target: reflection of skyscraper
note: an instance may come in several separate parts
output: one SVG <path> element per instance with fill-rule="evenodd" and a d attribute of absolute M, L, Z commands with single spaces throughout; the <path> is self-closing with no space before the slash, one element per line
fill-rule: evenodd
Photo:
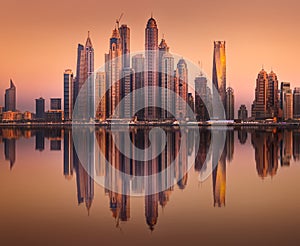
<path fill-rule="evenodd" d="M 240 144 L 245 144 L 247 140 L 247 131 L 242 129 L 240 130 L 238 130 L 238 138 L 240 142 Z"/>
<path fill-rule="evenodd" d="M 206 170 L 206 166 L 204 166 L 204 165 L 208 157 L 209 145 L 210 147 L 211 141 L 211 131 L 206 129 L 201 129 L 199 132 L 200 136 L 199 137 L 199 147 L 195 157 L 195 170 L 199 172 L 202 171 L 204 171 L 205 168 Z M 195 144 L 197 144 L 196 142 Z M 196 147 L 195 148 L 196 150 Z M 203 170 L 202 169 L 203 167 Z"/>
<path fill-rule="evenodd" d="M 222 102 L 225 109 L 226 86 L 226 62 L 225 45 L 225 41 L 215 41 L 214 44 L 213 68 L 212 77 L 212 82 L 215 87 L 219 93 Z"/>
<path fill-rule="evenodd" d="M 226 140 L 225 144 L 226 148 L 226 156 L 228 161 L 231 162 L 233 160 L 234 148 L 234 130 L 230 130 L 232 129 L 228 130 L 227 129 L 226 136 Z"/>
<path fill-rule="evenodd" d="M 61 140 L 53 139 L 54 140 L 50 140 L 50 150 L 53 151 L 60 151 L 61 149 Z"/>
<path fill-rule="evenodd" d="M 176 95 L 175 106 L 175 112 L 176 116 L 175 118 L 181 119 L 185 119 L 187 116 L 187 106 L 188 86 L 188 73 L 187 64 L 184 59 L 180 59 L 177 65 L 177 67 L 175 77 L 175 91 Z"/>
<path fill-rule="evenodd" d="M 12 169 L 16 159 L 16 139 L 13 138 L 9 139 L 4 138 L 3 140 L 4 142 L 4 146 L 5 160 L 8 160 L 10 163 L 10 169 Z"/>
<path fill-rule="evenodd" d="M 64 118 L 65 120 L 69 120 L 72 119 L 73 107 L 73 94 L 74 84 L 73 73 L 71 69 L 67 69 L 64 73 Z"/>
<path fill-rule="evenodd" d="M 293 131 L 293 157 L 295 161 L 299 161 L 300 159 L 300 133 L 299 129 L 298 129 Z"/>
<path fill-rule="evenodd" d="M 65 177 L 65 178 L 69 179 L 72 178 L 73 174 L 73 145 L 72 132 L 69 130 L 65 129 L 64 134 L 64 147 L 63 152 L 63 173 Z"/>
<path fill-rule="evenodd" d="M 158 73 L 158 30 L 157 25 L 155 20 L 151 17 L 148 21 L 145 31 L 145 50 L 146 54 L 145 61 L 145 83 L 147 94 L 146 92 L 145 103 L 146 104 L 145 115 L 146 119 L 151 120 L 156 120 L 158 117 L 158 109 L 153 107 L 148 107 L 148 105 L 157 105 L 157 100 L 159 99 L 159 95 L 157 95 L 157 90 L 153 87 L 158 87 L 159 84 Z"/>
<path fill-rule="evenodd" d="M 36 132 L 36 144 L 35 149 L 41 151 L 43 151 L 45 147 L 45 132 L 42 130 L 40 130 Z"/>
<path fill-rule="evenodd" d="M 145 196 L 145 213 L 147 225 L 148 225 L 150 230 L 153 231 L 158 219 L 158 194 L 152 194 L 154 195 L 149 195 Z"/>
<path fill-rule="evenodd" d="M 255 158 L 257 171 L 259 176 L 263 178 L 268 176 L 267 175 L 275 176 L 274 175 L 276 174 L 278 167 L 278 134 L 275 132 L 262 132 L 256 131 L 252 133 L 251 137 L 251 141 L 253 146 L 255 150 Z"/>
<path fill-rule="evenodd" d="M 293 139 L 292 140 L 293 134 L 292 136 L 292 131 L 288 130 L 284 130 L 283 133 L 283 138 L 280 145 L 280 160 L 281 166 L 288 166 L 290 165 L 290 161 L 292 157 Z"/>
<path fill-rule="evenodd" d="M 216 206 L 220 207 L 225 206 L 226 185 L 226 152 L 224 149 L 223 153 L 222 153 L 217 165 L 213 171 L 213 176 L 212 174 L 213 180 L 213 188 L 214 202 L 214 206 Z"/>
<path fill-rule="evenodd" d="M 16 111 L 16 87 L 13 82 L 14 81 L 10 80 L 10 88 L 6 89 L 5 92 L 5 111 Z"/>

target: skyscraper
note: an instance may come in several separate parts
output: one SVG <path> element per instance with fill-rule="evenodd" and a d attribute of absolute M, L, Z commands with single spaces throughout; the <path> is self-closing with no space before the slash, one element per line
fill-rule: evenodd
<path fill-rule="evenodd" d="M 53 110 L 61 110 L 62 106 L 61 108 L 61 98 L 50 98 L 50 109 Z"/>
<path fill-rule="evenodd" d="M 225 105 L 226 117 L 227 120 L 234 120 L 234 90 L 230 87 L 228 87 L 226 91 L 226 101 Z"/>
<path fill-rule="evenodd" d="M 121 116 L 128 119 L 129 117 L 129 119 L 134 117 L 135 105 L 135 98 L 132 93 L 131 95 L 130 93 L 134 91 L 135 89 L 135 76 L 134 71 L 132 68 L 128 67 L 122 70 L 122 91 L 123 91 L 122 95 L 124 102 L 122 106 L 124 106 L 124 108 L 122 108 L 122 112 Z"/>
<path fill-rule="evenodd" d="M 37 99 L 35 99 L 36 103 L 36 118 L 39 119 L 44 119 L 45 117 L 45 99 L 41 97 Z"/>
<path fill-rule="evenodd" d="M 299 119 L 300 117 L 300 87 L 296 87 L 294 90 L 293 97 L 293 117 L 297 119 Z"/>
<path fill-rule="evenodd" d="M 145 33 L 145 84 L 146 88 L 145 103 L 146 108 L 145 111 L 145 118 L 148 120 L 155 120 L 158 118 L 158 114 L 159 110 L 154 107 L 148 107 L 148 105 L 158 105 L 159 95 L 157 95 L 158 90 L 153 87 L 157 88 L 159 84 L 158 77 L 158 30 L 157 25 L 155 19 L 151 17 L 148 21 L 146 26 Z"/>
<path fill-rule="evenodd" d="M 243 121 L 247 119 L 248 117 L 248 112 L 245 105 L 243 104 L 242 104 L 239 109 L 238 112 L 238 119 L 242 120 Z"/>
<path fill-rule="evenodd" d="M 106 119 L 106 108 L 107 102 L 106 87 L 106 83 L 105 72 L 98 72 L 96 73 L 95 86 L 95 104 L 97 108 L 96 111 L 96 118 L 101 121 L 107 120 Z"/>
<path fill-rule="evenodd" d="M 119 29 L 120 36 L 121 40 L 122 52 L 122 69 L 130 67 L 130 29 L 127 25 L 123 24 Z"/>
<path fill-rule="evenodd" d="M 271 117 L 278 117 L 279 107 L 279 102 L 278 98 L 279 94 L 278 87 L 278 82 L 277 75 L 272 71 L 271 71 L 268 76 L 268 81 L 267 100 L 267 106 Z"/>
<path fill-rule="evenodd" d="M 10 88 L 6 89 L 5 92 L 5 110 L 6 112 L 9 111 L 15 112 L 16 110 L 16 87 L 13 82 L 14 81 L 10 80 Z"/>
<path fill-rule="evenodd" d="M 293 97 L 292 90 L 290 89 L 288 90 L 286 90 L 283 97 L 283 116 L 284 120 L 294 119 L 293 118 Z"/>
<path fill-rule="evenodd" d="M 186 118 L 187 116 L 187 108 L 188 86 L 188 73 L 187 64 L 184 59 L 180 59 L 177 65 L 177 68 L 175 74 L 175 91 L 176 95 L 175 106 L 175 114 L 176 114 L 175 118 L 182 119 Z M 181 97 L 181 101 L 179 97 Z"/>
<path fill-rule="evenodd" d="M 64 119 L 66 120 L 70 120 L 72 119 L 73 107 L 73 92 L 74 82 L 73 73 L 71 69 L 67 69 L 64 73 Z"/>
<path fill-rule="evenodd" d="M 105 54 L 105 58 L 106 68 L 105 66 L 107 88 L 109 88 L 108 109 L 108 117 L 112 118 L 113 117 L 119 117 L 121 112 L 114 112 L 121 99 L 121 82 L 122 60 L 122 47 L 120 35 L 118 29 L 115 28 L 110 39 L 109 48 L 109 53 Z"/>
<path fill-rule="evenodd" d="M 214 44 L 213 66 L 212 78 L 212 82 L 215 87 L 218 91 L 222 102 L 225 109 L 226 88 L 226 62 L 225 45 L 225 41 L 215 41 Z M 215 95 L 213 96 L 217 96 L 219 95 Z"/>
<path fill-rule="evenodd" d="M 135 75 L 135 89 L 137 90 L 143 88 L 145 85 L 144 80 L 144 76 L 145 72 L 144 71 L 145 59 L 143 55 L 141 54 L 137 54 L 132 57 L 132 67 L 134 71 Z M 136 105 L 144 105 L 145 95 L 144 93 L 137 93 L 136 91 L 136 95 L 135 102 L 136 100 Z M 143 109 L 136 113 L 138 119 L 141 120 L 145 119 L 144 118 L 144 114 L 145 110 Z"/>
<path fill-rule="evenodd" d="M 160 46 L 160 51 L 159 55 L 162 55 L 160 59 L 160 71 L 159 75 L 160 85 L 164 90 L 162 90 L 161 99 L 161 107 L 162 105 L 161 115 L 160 115 L 162 119 L 168 119 L 172 118 L 172 116 L 171 112 L 174 112 L 174 105 L 175 101 L 174 94 L 171 93 L 174 92 L 174 59 L 172 55 L 168 52 L 169 49 L 165 43 L 166 51 L 162 52 L 162 42 Z"/>
<path fill-rule="evenodd" d="M 75 116 L 79 119 L 83 120 L 87 120 L 94 117 L 94 75 L 93 77 L 94 69 L 94 51 L 89 33 L 88 35 L 85 46 L 78 44 L 77 63 L 76 79 L 74 85 L 74 106 L 77 107 L 73 109 L 76 113 Z M 77 99 L 77 104 L 75 105 L 75 103 Z M 81 96 L 78 98 L 79 94 Z"/>
<path fill-rule="evenodd" d="M 200 75 L 195 78 L 195 112 L 197 121 L 204 121 L 208 120 L 209 116 L 208 117 L 208 112 L 207 105 L 208 107 L 207 100 L 208 102 L 207 85 L 207 78 L 201 73 Z"/>
<path fill-rule="evenodd" d="M 262 69 L 257 76 L 255 93 L 255 97 L 254 101 L 252 105 L 252 117 L 256 118 L 257 119 L 265 119 L 269 117 L 267 103 L 268 83 L 268 76 L 265 70 L 263 69 Z"/>
<path fill-rule="evenodd" d="M 288 90 L 290 90 L 290 82 L 281 82 L 280 89 L 280 107 L 283 111 L 284 99 L 284 93 Z"/>
<path fill-rule="evenodd" d="M 90 34 L 88 31 L 88 37 L 86 41 L 85 48 L 86 56 L 87 76 L 88 81 L 87 88 L 87 107 L 88 112 L 87 119 L 90 119 L 95 117 L 95 104 L 94 106 L 95 94 L 94 75 L 94 50 L 90 36 Z"/>

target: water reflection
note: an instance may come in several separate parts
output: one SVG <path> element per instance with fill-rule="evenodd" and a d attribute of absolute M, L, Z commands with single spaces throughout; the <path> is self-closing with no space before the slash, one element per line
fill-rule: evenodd
<path fill-rule="evenodd" d="M 84 204 L 88 214 L 93 204 L 95 184 L 89 173 L 99 176 L 103 176 L 106 184 L 114 187 L 114 191 L 104 189 L 109 201 L 109 207 L 117 227 L 121 221 L 130 221 L 130 199 L 129 192 L 141 193 L 148 189 L 156 190 L 156 186 L 164 184 L 172 184 L 168 189 L 152 195 L 144 196 L 145 220 L 150 230 L 153 230 L 158 221 L 159 207 L 166 207 L 175 188 L 183 190 L 188 186 L 188 161 L 195 160 L 194 169 L 199 175 L 203 172 L 216 160 L 217 164 L 211 176 L 213 188 L 213 207 L 223 207 L 226 203 L 226 173 L 227 165 L 234 159 L 235 139 L 242 145 L 246 144 L 249 136 L 255 155 L 256 170 L 259 177 L 275 176 L 278 171 L 278 166 L 289 166 L 292 159 L 296 161 L 300 161 L 300 129 L 279 129 L 275 128 L 262 130 L 246 129 L 247 128 L 220 130 L 220 134 L 226 134 L 226 140 L 224 148 L 221 152 L 220 158 L 216 158 L 217 154 L 212 151 L 212 156 L 208 156 L 212 135 L 211 130 L 207 128 L 199 129 L 200 141 L 197 145 L 193 136 L 196 129 L 187 129 L 183 131 L 169 128 L 164 129 L 166 133 L 166 145 L 162 153 L 151 161 L 137 161 L 125 156 L 116 148 L 113 139 L 123 140 L 126 132 L 122 131 L 112 133 L 109 129 L 101 128 L 96 130 L 95 138 L 98 151 L 94 157 L 95 167 L 84 166 L 80 161 L 74 147 L 71 128 L 38 128 L 34 129 L 22 128 L 0 128 L 0 141 L 4 146 L 4 156 L 12 170 L 16 161 L 16 142 L 20 139 L 29 139 L 35 137 L 35 150 L 41 152 L 45 150 L 45 140 L 50 143 L 50 151 L 63 151 L 63 174 L 66 180 L 71 180 L 75 174 L 78 204 Z M 130 131 L 130 137 L 135 146 L 142 149 L 149 146 L 149 129 L 133 128 Z M 160 177 L 148 184 L 140 182 L 134 177 L 154 174 L 169 167 L 173 160 L 177 160 L 173 168 Z M 115 173 L 108 170 L 100 156 L 100 151 L 116 169 L 132 176 L 132 180 L 123 180 Z M 179 147 L 182 149 L 179 155 Z"/>

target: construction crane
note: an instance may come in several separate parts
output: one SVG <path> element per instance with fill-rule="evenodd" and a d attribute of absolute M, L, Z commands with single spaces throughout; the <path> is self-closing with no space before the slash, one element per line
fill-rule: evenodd
<path fill-rule="evenodd" d="M 119 18 L 120 19 L 116 19 L 117 28 L 119 29 L 119 24 L 124 14 L 125 13 L 122 13 Z"/>

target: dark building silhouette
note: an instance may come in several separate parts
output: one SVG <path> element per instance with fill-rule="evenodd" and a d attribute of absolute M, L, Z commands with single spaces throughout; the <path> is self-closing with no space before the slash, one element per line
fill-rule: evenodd
<path fill-rule="evenodd" d="M 45 119 L 45 99 L 41 97 L 37 99 L 35 99 L 36 105 L 36 119 Z"/>
<path fill-rule="evenodd" d="M 10 88 L 6 89 L 5 92 L 5 107 L 4 109 L 6 112 L 9 111 L 15 112 L 16 110 L 16 87 L 13 82 L 14 81 L 10 80 Z"/>

